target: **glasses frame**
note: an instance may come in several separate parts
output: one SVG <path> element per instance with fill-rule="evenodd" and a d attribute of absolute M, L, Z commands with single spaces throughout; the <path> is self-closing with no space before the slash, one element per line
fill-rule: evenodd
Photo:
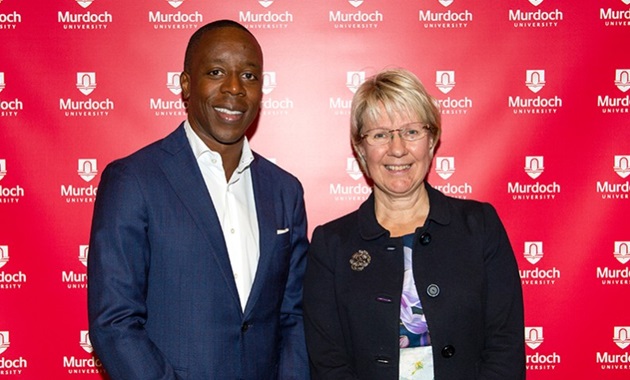
<path fill-rule="evenodd" d="M 395 131 L 401 140 L 407 142 L 416 142 L 421 140 L 425 138 L 432 130 L 430 126 L 426 124 L 419 122 L 413 122 L 405 124 L 398 128 L 394 129 L 388 129 L 383 127 L 379 127 L 371 129 L 360 135 L 361 139 L 366 141 L 367 144 L 371 146 L 382 146 L 392 143 L 394 136 Z M 369 133 L 376 130 L 378 130 L 388 134 L 390 138 L 382 143 L 374 143 L 374 141 L 369 139 Z M 426 131 L 422 136 L 414 140 L 408 140 L 404 133 L 409 130 L 416 129 L 416 128 L 409 127 L 411 126 L 420 125 L 420 131 Z"/>

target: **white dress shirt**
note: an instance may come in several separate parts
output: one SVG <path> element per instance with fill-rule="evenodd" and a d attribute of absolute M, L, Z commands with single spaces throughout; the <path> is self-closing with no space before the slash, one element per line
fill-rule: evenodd
<path fill-rule="evenodd" d="M 188 121 L 185 121 L 184 126 L 187 137 L 197 161 L 220 222 L 242 308 L 244 311 L 255 276 L 259 257 L 259 236 L 258 223 L 251 174 L 250 165 L 254 158 L 247 139 L 245 138 L 239 165 L 227 182 L 220 154 L 209 149 L 201 139 L 192 129 Z"/>

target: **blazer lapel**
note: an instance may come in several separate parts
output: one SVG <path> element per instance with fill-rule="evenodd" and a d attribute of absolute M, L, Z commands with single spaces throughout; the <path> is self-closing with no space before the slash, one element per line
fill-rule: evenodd
<path fill-rule="evenodd" d="M 177 130 L 163 140 L 161 148 L 168 153 L 162 161 L 161 168 L 182 203 L 197 225 L 209 247 L 209 252 L 214 258 L 227 285 L 228 291 L 240 309 L 240 302 L 224 238 L 220 227 L 220 223 L 196 160 L 189 144 L 182 123 Z"/>
<path fill-rule="evenodd" d="M 264 278 L 273 258 L 277 230 L 274 200 L 275 186 L 261 164 L 261 157 L 255 154 L 256 159 L 252 162 L 251 169 L 252 178 L 259 230 L 259 260 L 254 281 L 250 295 L 246 305 L 245 314 L 247 316 L 251 313 L 257 301 L 265 287 Z"/>

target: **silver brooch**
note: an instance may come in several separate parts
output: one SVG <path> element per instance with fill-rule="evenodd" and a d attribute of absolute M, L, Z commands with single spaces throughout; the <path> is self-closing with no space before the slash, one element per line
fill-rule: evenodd
<path fill-rule="evenodd" d="M 359 250 L 353 254 L 350 260 L 351 269 L 357 271 L 361 271 L 371 263 L 371 257 L 367 251 L 363 250 Z"/>

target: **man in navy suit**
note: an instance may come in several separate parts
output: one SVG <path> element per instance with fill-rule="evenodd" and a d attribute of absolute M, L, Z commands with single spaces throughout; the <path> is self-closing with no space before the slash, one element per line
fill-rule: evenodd
<path fill-rule="evenodd" d="M 253 35 L 243 26 L 233 21 L 223 20 L 205 25 L 193 34 L 187 48 L 181 82 L 183 97 L 188 103 L 188 118 L 173 133 L 127 157 L 113 162 L 103 172 L 96 200 L 91 232 L 88 271 L 88 305 L 91 342 L 111 379 L 305 379 L 309 378 L 302 317 L 302 282 L 308 240 L 302 187 L 297 179 L 252 151 L 245 134 L 258 114 L 262 97 L 263 58 L 261 48 Z"/>

